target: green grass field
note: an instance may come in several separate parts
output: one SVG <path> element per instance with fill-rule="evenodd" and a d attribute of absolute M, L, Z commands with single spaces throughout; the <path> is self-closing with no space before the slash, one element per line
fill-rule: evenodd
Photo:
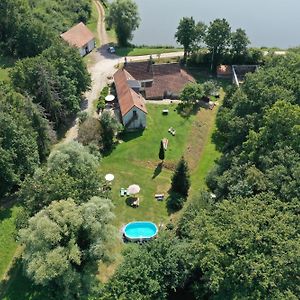
<path fill-rule="evenodd" d="M 0 55 L 0 81 L 8 81 L 9 79 L 9 72 L 10 68 L 14 66 L 15 60 L 13 58 L 5 56 Z"/>
<path fill-rule="evenodd" d="M 93 1 L 92 4 L 92 11 L 91 16 L 86 25 L 93 33 L 96 38 L 96 46 L 99 46 L 100 44 L 100 42 L 98 36 L 97 28 L 98 18 L 98 14 L 96 6 Z"/>
<path fill-rule="evenodd" d="M 156 47 L 158 48 L 152 47 L 125 47 L 127 48 L 116 47 L 116 54 L 119 56 L 139 56 L 144 55 L 159 54 L 166 53 L 183 51 L 183 49 L 176 48 L 172 48 Z"/>
<path fill-rule="evenodd" d="M 187 141 L 187 137 L 186 132 L 188 132 L 195 117 L 187 119 L 183 118 L 175 111 L 176 105 L 165 106 L 159 105 L 147 105 L 148 114 L 147 119 L 147 129 L 141 132 L 128 133 L 123 137 L 123 141 L 109 156 L 104 158 L 101 164 L 102 173 L 112 173 L 116 176 L 112 186 L 112 199 L 116 207 L 115 211 L 116 217 L 115 224 L 120 227 L 128 222 L 136 220 L 147 220 L 159 223 L 166 222 L 168 218 L 168 214 L 165 201 L 160 202 L 155 200 L 154 195 L 157 193 L 167 193 L 170 187 L 170 178 L 178 160 L 183 155 Z M 126 187 L 134 183 L 140 185 L 141 191 L 139 195 L 140 199 L 140 207 L 135 209 L 127 205 L 125 197 L 121 198 L 119 194 L 120 187 Z M 169 143 L 164 164 L 161 170 L 159 166 L 160 162 L 158 155 L 161 138 L 168 138 Z M 176 128 L 176 135 L 172 136 L 167 130 L 171 127 Z M 162 115 L 162 109 L 169 109 L 169 115 Z"/>
<path fill-rule="evenodd" d="M 18 245 L 15 239 L 16 230 L 14 222 L 19 209 L 17 206 L 12 208 L 0 209 L 0 278 L 4 278 L 3 277 L 9 266 L 16 251 Z"/>

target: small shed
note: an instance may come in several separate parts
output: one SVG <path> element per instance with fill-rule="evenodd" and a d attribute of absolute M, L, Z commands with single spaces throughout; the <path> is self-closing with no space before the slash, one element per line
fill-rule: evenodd
<path fill-rule="evenodd" d="M 64 33 L 60 35 L 62 39 L 63 39 L 71 46 L 78 48 L 79 51 L 81 56 L 84 56 L 92 51 L 95 47 L 95 37 L 91 31 L 89 30 L 85 24 L 81 22 L 68 30 Z"/>

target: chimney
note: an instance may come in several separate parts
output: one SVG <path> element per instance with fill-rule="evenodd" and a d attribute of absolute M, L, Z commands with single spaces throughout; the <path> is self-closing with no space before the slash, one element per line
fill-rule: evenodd
<path fill-rule="evenodd" d="M 148 67 L 147 70 L 149 73 L 152 68 L 153 60 L 152 55 L 150 55 L 148 63 Z"/>

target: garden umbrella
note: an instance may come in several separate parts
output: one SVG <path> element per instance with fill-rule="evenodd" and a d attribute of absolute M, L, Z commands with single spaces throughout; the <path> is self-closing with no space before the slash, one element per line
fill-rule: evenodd
<path fill-rule="evenodd" d="M 127 193 L 130 195 L 134 195 L 140 192 L 140 186 L 136 184 L 132 184 L 134 185 L 130 185 L 127 190 Z"/>
<path fill-rule="evenodd" d="M 110 102 L 114 100 L 115 98 L 115 96 L 113 95 L 108 95 L 105 97 L 105 101 Z"/>
<path fill-rule="evenodd" d="M 106 174 L 105 176 L 105 180 L 110 182 L 111 181 L 115 180 L 114 179 L 114 175 L 112 174 Z"/>

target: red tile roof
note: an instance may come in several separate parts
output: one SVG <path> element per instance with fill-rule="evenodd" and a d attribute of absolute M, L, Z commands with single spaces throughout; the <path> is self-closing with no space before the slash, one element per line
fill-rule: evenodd
<path fill-rule="evenodd" d="M 125 70 L 132 75 L 135 79 L 140 81 L 145 80 L 149 80 L 153 79 L 153 65 L 150 61 L 147 61 L 143 62 L 129 62 L 124 65 Z"/>
<path fill-rule="evenodd" d="M 180 66 L 177 62 L 172 64 L 161 64 L 153 65 L 153 82 L 151 87 L 146 87 L 145 89 L 146 95 L 146 99 L 157 98 L 163 98 L 165 93 L 176 95 L 180 95 L 179 94 L 186 84 L 191 82 L 195 82 L 195 79 L 184 70 Z"/>
<path fill-rule="evenodd" d="M 114 75 L 114 80 L 119 103 L 120 107 L 121 115 L 124 116 L 134 107 L 135 107 L 141 110 L 146 113 L 147 113 L 145 102 L 144 98 L 143 97 L 128 86 L 127 81 L 129 78 L 132 79 L 132 76 L 125 70 L 119 69 Z"/>
<path fill-rule="evenodd" d="M 194 78 L 181 68 L 178 63 L 158 64 L 153 64 L 149 61 L 144 62 L 130 62 L 124 65 L 125 70 L 137 80 L 140 81 L 148 80 L 152 80 L 152 86 L 145 87 L 146 99 L 154 99 L 163 98 L 165 93 L 169 93 L 174 95 L 178 95 L 185 85 L 190 82 L 195 82 Z"/>
<path fill-rule="evenodd" d="M 84 46 L 89 43 L 89 42 L 95 38 L 92 32 L 81 22 L 70 29 L 64 33 L 60 35 L 63 39 L 71 45 L 80 48 Z"/>
<path fill-rule="evenodd" d="M 223 76 L 231 76 L 232 74 L 232 67 L 229 65 L 219 65 L 217 68 L 217 74 Z"/>

